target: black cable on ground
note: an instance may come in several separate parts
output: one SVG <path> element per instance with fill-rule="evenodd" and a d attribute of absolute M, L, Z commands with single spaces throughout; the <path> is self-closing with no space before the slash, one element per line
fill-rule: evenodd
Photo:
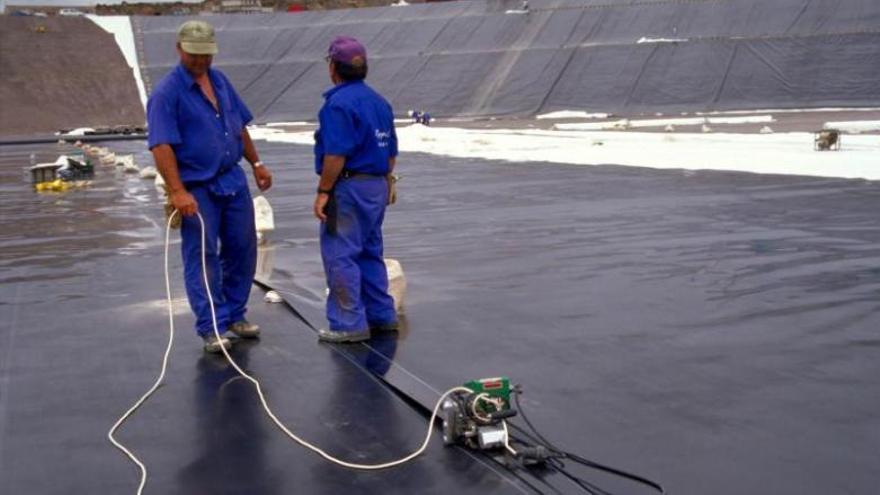
<path fill-rule="evenodd" d="M 520 403 L 519 397 L 522 393 L 522 389 L 520 385 L 516 385 L 513 390 L 515 403 L 520 416 L 539 440 L 547 447 L 556 452 L 561 454 L 565 454 L 565 451 L 559 449 L 552 443 L 545 438 L 540 433 L 530 421 Z"/>
<path fill-rule="evenodd" d="M 605 495 L 608 493 L 601 489 L 597 490 L 595 486 L 573 475 L 563 468 L 556 465 L 552 462 L 551 467 L 570 480 L 585 492 L 591 495 Z"/>
<path fill-rule="evenodd" d="M 620 476 L 645 485 L 655 489 L 661 494 L 665 494 L 665 491 L 660 484 L 646 478 L 621 470 L 586 459 L 569 452 L 565 452 L 566 458 L 571 460 L 584 466 L 603 471 Z"/>
<path fill-rule="evenodd" d="M 550 447 L 547 448 L 556 454 L 548 458 L 545 463 L 552 469 L 567 478 L 588 494 L 593 495 L 613 495 L 605 490 L 574 475 L 564 468 L 565 466 L 561 459 L 565 458 L 565 453 L 557 452 Z M 526 430 L 510 422 L 509 427 L 517 431 L 532 443 L 530 444 L 511 435 L 511 439 L 524 445 L 541 445 L 542 443 Z"/>
<path fill-rule="evenodd" d="M 535 435 L 543 442 L 546 447 L 583 466 L 613 474 L 630 480 L 650 487 L 662 494 L 666 494 L 664 488 L 658 483 L 638 475 L 589 460 L 567 451 L 560 449 L 550 442 L 540 434 L 528 418 L 519 401 L 519 396 L 522 392 L 521 387 L 517 386 L 513 389 L 515 404 L 520 415 Z"/>

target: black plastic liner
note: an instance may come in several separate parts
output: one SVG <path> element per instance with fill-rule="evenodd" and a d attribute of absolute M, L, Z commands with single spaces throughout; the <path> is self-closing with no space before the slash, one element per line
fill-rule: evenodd
<path fill-rule="evenodd" d="M 422 404 L 443 390 L 475 378 L 506 375 L 524 387 L 523 406 L 543 434 L 569 451 L 658 480 L 672 493 L 690 495 L 870 493 L 880 482 L 876 466 L 880 304 L 880 232 L 876 224 L 880 190 L 877 182 L 721 172 L 499 162 L 404 153 L 399 160 L 399 203 L 388 210 L 385 255 L 401 261 L 408 281 L 404 328 L 396 338 L 375 338 L 369 345 L 394 363 L 355 346 L 342 351 L 317 343 L 314 333 L 281 306 L 262 303 L 262 290 L 254 288 L 248 317 L 265 331 L 259 343 L 236 347 L 234 356 L 262 381 L 272 407 L 293 430 L 343 458 L 380 462 L 409 453 L 424 437 L 425 417 L 375 377 L 402 384 Z M 0 481 L 10 493 L 60 494 L 135 493 L 138 470 L 106 441 L 106 431 L 156 376 L 168 334 L 162 268 L 163 213 L 153 184 L 109 167 L 98 167 L 92 187 L 51 194 L 34 194 L 24 173 L 31 152 L 44 162 L 70 147 L 0 147 Z M 438 433 L 425 456 L 400 469 L 367 474 L 335 467 L 286 439 L 262 414 L 253 389 L 220 359 L 203 356 L 184 298 L 177 243 L 171 249 L 178 336 L 166 384 L 122 429 L 119 437 L 144 459 L 150 471 L 146 494 L 380 493 L 517 493 L 556 492 L 535 478 L 520 480 L 480 456 L 442 447 Z M 322 326 L 324 283 L 311 207 L 315 183 L 309 147 L 257 142 L 261 157 L 276 175 L 270 194 L 278 228 L 261 254 L 258 275 L 276 286 L 310 320 Z M 617 494 L 645 493 L 584 470 L 578 473 Z M 111 143 L 116 152 L 135 152 L 141 165 L 150 163 L 142 142 Z M 550 475 L 546 481 L 563 493 L 580 493 L 571 484 Z"/>
<path fill-rule="evenodd" d="M 260 122 L 314 119 L 322 90 L 330 85 L 324 55 L 334 35 L 353 35 L 367 45 L 370 63 L 369 82 L 389 98 L 400 116 L 410 109 L 428 110 L 434 116 L 522 116 L 567 109 L 626 114 L 741 109 L 879 106 L 880 94 L 875 88 L 880 72 L 880 4 L 871 0 L 761 0 L 569 1 L 530 1 L 528 11 L 519 11 L 522 1 L 474 1 L 292 14 L 211 16 L 205 19 L 215 24 L 221 48 L 214 64 L 229 75 Z M 142 42 L 141 65 L 149 89 L 178 61 L 174 49 L 176 28 L 185 17 L 134 17 L 135 35 Z"/>

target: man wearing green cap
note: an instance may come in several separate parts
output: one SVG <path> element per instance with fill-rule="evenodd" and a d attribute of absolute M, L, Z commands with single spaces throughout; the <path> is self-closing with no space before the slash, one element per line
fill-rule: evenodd
<path fill-rule="evenodd" d="M 272 175 L 260 161 L 246 126 L 252 119 L 252 115 L 225 75 L 211 67 L 212 59 L 218 50 L 212 25 L 202 21 L 188 21 L 179 27 L 176 46 L 181 62 L 158 83 L 147 104 L 147 117 L 149 129 L 149 147 L 168 188 L 170 201 L 183 217 L 181 232 L 185 282 L 190 305 L 196 317 L 195 330 L 204 340 L 205 352 L 220 352 L 221 348 L 231 348 L 233 338 L 256 338 L 260 328 L 244 319 L 246 307 L 256 267 L 256 237 L 253 204 L 244 172 L 239 165 L 242 155 L 250 162 L 257 187 L 264 192 L 272 185 Z M 203 218 L 205 227 L 205 253 L 208 279 L 215 308 L 220 339 L 215 336 L 211 310 L 202 276 L 202 228 L 197 213 Z"/>

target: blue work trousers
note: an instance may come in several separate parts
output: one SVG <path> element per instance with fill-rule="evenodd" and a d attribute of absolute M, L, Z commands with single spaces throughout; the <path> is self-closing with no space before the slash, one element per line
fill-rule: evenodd
<path fill-rule="evenodd" d="M 320 240 L 322 257 L 329 290 L 326 312 L 331 331 L 366 331 L 370 326 L 389 324 L 397 321 L 393 301 L 388 292 L 388 278 L 383 256 L 382 228 L 388 193 L 387 180 L 382 176 L 358 176 L 347 179 L 339 179 L 334 188 L 335 218 L 321 224 Z"/>
<path fill-rule="evenodd" d="M 253 202 L 249 191 L 246 186 L 230 194 L 214 194 L 207 185 L 189 187 L 189 192 L 194 196 L 205 223 L 205 233 L 207 273 L 215 308 L 219 332 L 223 333 L 229 324 L 243 320 L 256 268 L 257 248 Z M 201 228 L 198 216 L 184 217 L 181 228 L 182 252 L 186 289 L 190 306 L 196 317 L 195 330 L 201 337 L 213 333 L 213 324 L 202 273 L 201 246 Z"/>

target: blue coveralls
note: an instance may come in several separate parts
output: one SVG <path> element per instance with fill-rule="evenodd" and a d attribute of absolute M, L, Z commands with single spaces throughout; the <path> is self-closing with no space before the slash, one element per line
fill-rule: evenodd
<path fill-rule="evenodd" d="M 320 232 L 321 252 L 328 286 L 330 290 L 326 309 L 331 331 L 362 331 L 374 326 L 383 326 L 397 322 L 392 298 L 388 295 L 388 278 L 383 256 L 382 226 L 388 194 L 387 175 L 389 171 L 389 158 L 397 156 L 397 141 L 391 106 L 384 98 L 362 81 L 341 83 L 324 93 L 325 102 L 319 113 L 319 128 L 315 135 L 316 172 L 321 175 L 324 155 L 345 156 L 345 168 L 334 186 L 331 201 L 335 202 L 335 218 L 321 224 Z"/>
<path fill-rule="evenodd" d="M 238 164 L 244 152 L 241 132 L 252 119 L 251 114 L 226 77 L 221 72 L 211 69 L 209 75 L 219 107 L 217 111 L 185 68 L 180 64 L 162 79 L 153 92 L 147 104 L 150 149 L 161 144 L 170 144 L 177 160 L 180 177 L 186 188 L 195 198 L 205 223 L 206 260 L 219 329 L 221 333 L 232 323 L 243 320 L 256 266 L 256 237 L 253 204 L 244 172 Z M 195 330 L 201 337 L 213 332 L 212 318 L 202 275 L 201 256 L 201 226 L 197 215 L 183 218 L 181 232 L 185 282 L 189 303 L 196 317 Z"/>

